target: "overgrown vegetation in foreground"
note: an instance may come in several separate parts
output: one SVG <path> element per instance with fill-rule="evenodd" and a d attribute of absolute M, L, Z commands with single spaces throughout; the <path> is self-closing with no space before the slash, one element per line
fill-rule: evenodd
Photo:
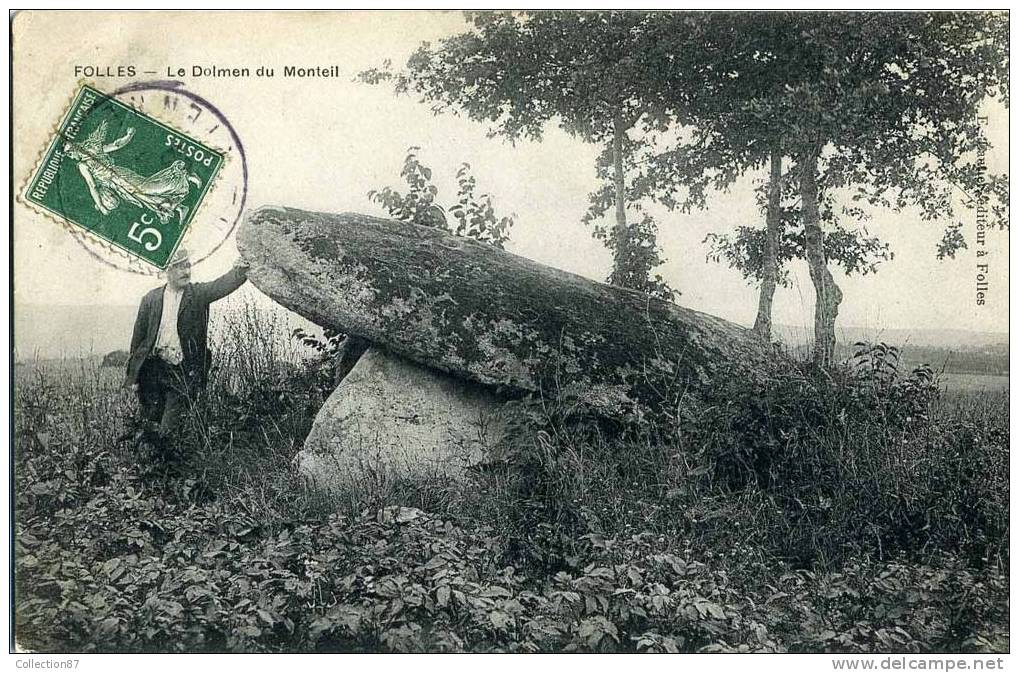
<path fill-rule="evenodd" d="M 118 388 L 121 372 L 68 363 L 62 370 L 21 369 L 16 382 L 16 627 L 20 646 L 43 651 L 736 651 L 939 652 L 1008 650 L 1008 393 L 939 396 L 928 375 L 899 376 L 891 353 L 878 347 L 861 353 L 854 369 L 829 374 L 793 369 L 760 383 L 736 366 L 718 375 L 712 398 L 682 401 L 672 415 L 622 428 L 599 425 L 539 401 L 521 406 L 528 419 L 502 461 L 474 471 L 468 483 L 382 484 L 358 496 L 331 502 L 305 491 L 289 465 L 330 387 L 328 373 L 282 352 L 266 319 L 249 311 L 234 318 L 228 339 L 217 350 L 222 367 L 187 446 L 190 460 L 171 470 L 117 441 L 134 409 L 130 395 Z"/>

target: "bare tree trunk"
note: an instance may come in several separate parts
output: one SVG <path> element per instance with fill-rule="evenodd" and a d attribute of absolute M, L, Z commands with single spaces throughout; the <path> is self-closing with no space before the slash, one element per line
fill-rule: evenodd
<path fill-rule="evenodd" d="M 753 330 L 759 335 L 770 340 L 772 335 L 772 319 L 773 299 L 777 284 L 779 267 L 778 262 L 778 251 L 780 243 L 781 229 L 782 154 L 780 148 L 776 146 L 772 150 L 770 158 L 770 175 L 766 223 L 766 235 L 763 256 L 762 278 L 757 315 Z"/>
<path fill-rule="evenodd" d="M 815 289 L 814 336 L 813 360 L 818 366 L 827 367 L 834 363 L 836 339 L 835 325 L 842 294 L 828 268 L 824 248 L 824 240 L 819 220 L 818 197 L 816 178 L 818 149 L 811 149 L 800 155 L 800 195 L 805 237 L 805 250 L 811 279 Z"/>
<path fill-rule="evenodd" d="M 629 247 L 629 232 L 627 226 L 625 206 L 625 179 L 623 163 L 623 135 L 627 131 L 621 114 L 617 112 L 614 117 L 613 152 L 613 175 L 615 191 L 615 206 L 616 224 L 613 231 L 614 251 L 613 270 L 609 280 L 612 284 L 627 287 L 631 287 L 628 259 L 630 252 Z"/>

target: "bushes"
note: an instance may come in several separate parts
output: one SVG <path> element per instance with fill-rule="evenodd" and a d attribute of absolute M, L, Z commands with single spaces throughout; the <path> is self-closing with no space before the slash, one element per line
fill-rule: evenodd
<path fill-rule="evenodd" d="M 707 394 L 662 403 L 663 408 L 679 409 L 676 416 L 614 427 L 577 419 L 552 404 L 533 402 L 522 406 L 531 423 L 519 433 L 504 462 L 478 473 L 480 520 L 498 521 L 523 559 L 558 568 L 573 551 L 574 537 L 589 533 L 630 535 L 644 531 L 696 540 L 704 552 L 742 548 L 744 558 L 778 557 L 801 567 L 838 567 L 851 557 L 896 558 L 901 552 L 921 562 L 940 549 L 956 554 L 975 564 L 1008 563 L 1007 396 L 989 396 L 962 418 L 951 409 L 971 399 L 941 399 L 934 376 L 925 368 L 903 377 L 897 371 L 894 348 L 865 349 L 846 367 L 827 372 L 803 365 L 763 374 L 735 362 L 715 373 Z"/>
<path fill-rule="evenodd" d="M 737 364 L 717 376 L 710 395 L 685 408 L 684 445 L 711 482 L 706 489 L 755 495 L 763 517 L 753 516 L 754 525 L 772 530 L 771 541 L 782 556 L 803 564 L 823 561 L 838 564 L 851 555 L 868 554 L 887 559 L 902 551 L 920 558 L 934 549 L 952 550 L 974 561 L 992 559 L 1004 550 L 1007 527 L 1007 432 L 1004 419 L 979 429 L 946 413 L 930 369 L 921 369 L 904 378 L 897 373 L 894 348 L 862 349 L 852 364 L 832 372 L 797 366 L 762 379 Z"/>
<path fill-rule="evenodd" d="M 1000 650 L 1007 647 L 1007 397 L 941 399 L 925 376 L 900 377 L 867 360 L 829 375 L 803 368 L 774 374 L 761 384 L 737 365 L 716 375 L 710 398 L 684 399 L 677 417 L 622 426 L 585 421 L 541 401 L 520 403 L 527 419 L 503 458 L 473 470 L 469 483 L 414 484 L 363 511 L 336 512 L 336 505 L 305 491 L 289 465 L 328 387 L 327 375 L 280 357 L 234 363 L 247 349 L 227 346 L 189 445 L 190 458 L 178 474 L 163 474 L 116 439 L 131 409 L 118 381 L 85 369 L 73 375 L 19 377 L 16 399 L 16 616 L 19 644 L 44 651 L 649 651 L 810 651 L 867 652 Z"/>
<path fill-rule="evenodd" d="M 100 515 L 115 525 L 87 524 L 76 516 L 58 516 L 53 527 L 39 523 L 18 529 L 19 585 L 18 618 L 21 642 L 46 650 L 125 651 L 508 651 L 829 651 L 856 652 L 978 649 L 1001 637 L 993 625 L 1005 625 L 1004 576 L 981 576 L 946 557 L 939 568 L 901 564 L 853 563 L 836 574 L 776 573 L 769 583 L 744 583 L 724 570 L 671 552 L 669 543 L 645 534 L 614 540 L 591 534 L 580 539 L 573 567 L 547 575 L 523 573 L 503 563 L 504 545 L 493 529 L 467 528 L 417 510 L 396 507 L 353 519 L 335 515 L 270 533 L 222 507 L 206 506 L 186 513 L 166 507 L 165 493 L 129 490 L 125 499 L 116 488 L 103 489 L 81 515 Z"/>

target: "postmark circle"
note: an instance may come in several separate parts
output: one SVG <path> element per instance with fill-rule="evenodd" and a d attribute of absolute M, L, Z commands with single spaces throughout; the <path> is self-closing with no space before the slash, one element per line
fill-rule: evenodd
<path fill-rule="evenodd" d="M 123 86 L 107 95 L 105 103 L 123 105 L 155 119 L 168 130 L 165 147 L 160 147 L 170 165 L 157 175 L 137 175 L 136 182 L 152 192 L 152 198 L 145 201 L 143 193 L 140 221 L 132 225 L 132 240 L 151 246 L 162 238 L 158 227 L 177 235 L 171 247 L 187 246 L 196 265 L 213 255 L 231 235 L 239 223 L 246 205 L 248 186 L 248 169 L 245 149 L 239 136 L 224 114 L 206 98 L 187 90 L 179 81 L 142 81 Z M 110 246 L 72 225 L 71 233 L 93 258 L 116 269 L 142 275 L 154 275 L 160 271 L 157 267 L 131 255 L 107 250 Z M 171 181 L 156 179 L 169 171 L 169 177 L 174 177 L 174 168 L 179 173 L 178 182 L 189 180 L 202 190 L 202 197 L 186 222 L 185 215 L 189 206 L 161 197 L 160 190 L 164 193 L 174 185 Z M 205 185 L 202 176 L 184 173 L 184 165 L 201 167 L 202 162 L 210 164 L 209 150 L 215 147 L 225 159 L 218 174 Z M 98 208 L 102 208 L 105 195 L 99 185 L 82 172 Z M 135 173 L 122 168 L 112 180 L 130 180 Z M 116 202 L 117 183 L 109 187 Z M 98 104 L 89 114 L 97 114 Z M 194 144 L 187 142 L 190 137 L 196 140 Z M 173 157 L 174 149 L 181 154 Z"/>

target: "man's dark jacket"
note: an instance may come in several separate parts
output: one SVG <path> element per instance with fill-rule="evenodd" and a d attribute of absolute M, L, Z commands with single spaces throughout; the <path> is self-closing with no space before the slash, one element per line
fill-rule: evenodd
<path fill-rule="evenodd" d="M 207 346 L 208 336 L 209 305 L 233 292 L 246 281 L 246 269 L 235 268 L 214 281 L 202 283 L 190 283 L 183 289 L 177 320 L 177 328 L 183 355 L 182 365 L 190 383 L 204 388 L 208 376 L 211 356 Z M 151 355 L 156 342 L 163 311 L 164 285 L 149 292 L 142 299 L 134 327 L 127 369 L 126 384 L 131 385 L 137 383 L 142 364 Z"/>

